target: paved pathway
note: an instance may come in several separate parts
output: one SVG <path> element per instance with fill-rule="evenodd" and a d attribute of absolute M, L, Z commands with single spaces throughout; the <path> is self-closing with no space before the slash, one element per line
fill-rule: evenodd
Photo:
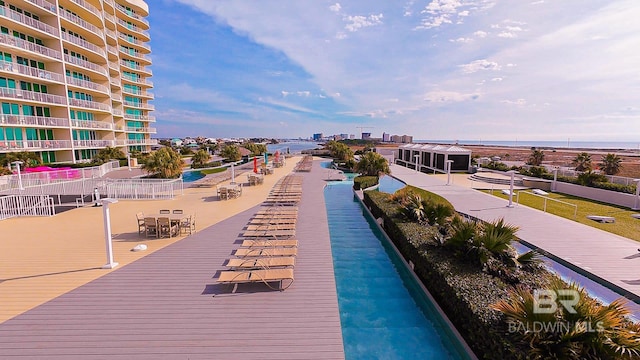
<path fill-rule="evenodd" d="M 446 185 L 446 177 L 422 174 L 398 165 L 391 165 L 392 174 L 406 183 L 438 194 L 449 200 L 458 211 L 489 221 L 504 218 L 506 222 L 519 227 L 518 235 L 521 239 L 577 266 L 629 292 L 628 297 L 640 298 L 640 255 L 638 242 L 566 219 L 524 206 L 507 207 L 508 201 L 470 188 L 454 184 Z"/>

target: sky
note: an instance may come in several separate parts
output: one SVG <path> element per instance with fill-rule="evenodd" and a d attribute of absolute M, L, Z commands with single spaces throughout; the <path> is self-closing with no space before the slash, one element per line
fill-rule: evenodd
<path fill-rule="evenodd" d="M 157 137 L 238 137 L 307 138 L 318 132 L 325 135 L 370 133 L 379 138 L 383 132 L 428 140 L 442 139 L 461 140 L 640 141 L 640 0 L 437 0 L 381 1 L 361 0 L 329 1 L 271 0 L 148 0 L 152 55 Z"/>

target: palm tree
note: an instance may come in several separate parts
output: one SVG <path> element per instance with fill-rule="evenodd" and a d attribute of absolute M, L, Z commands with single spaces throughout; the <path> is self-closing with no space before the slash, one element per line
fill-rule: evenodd
<path fill-rule="evenodd" d="M 354 170 L 359 173 L 366 176 L 379 176 L 382 174 L 389 174 L 390 172 L 389 166 L 387 160 L 381 155 L 375 152 L 370 151 L 361 156 L 359 161 L 356 164 Z"/>
<path fill-rule="evenodd" d="M 567 284 L 556 278 L 550 282 L 549 290 L 542 298 L 538 295 L 534 296 L 531 291 L 522 286 L 518 286 L 509 291 L 509 298 L 494 304 L 492 308 L 501 312 L 506 316 L 510 331 L 528 350 L 528 359 L 597 359 L 634 358 L 640 354 L 640 336 L 637 331 L 640 326 L 625 319 L 629 312 L 624 305 L 624 300 L 620 298 L 605 306 L 587 295 L 586 291 L 575 283 Z M 567 289 L 569 295 L 577 296 L 577 305 L 565 306 L 567 300 L 561 293 L 567 294 Z M 539 306 L 544 297 L 545 308 Z M 546 294 L 553 294 L 556 298 L 547 296 Z"/>
<path fill-rule="evenodd" d="M 111 160 L 116 160 L 125 158 L 125 155 L 121 149 L 113 147 L 106 147 L 99 150 L 92 160 L 94 163 L 101 164 L 105 163 Z"/>
<path fill-rule="evenodd" d="M 605 174 L 610 175 L 615 175 L 621 170 L 622 166 L 622 158 L 612 153 L 608 153 L 602 157 L 600 164 L 599 162 L 599 167 Z"/>
<path fill-rule="evenodd" d="M 203 167 L 208 163 L 210 159 L 210 155 L 209 154 L 206 150 L 202 149 L 196 152 L 193 156 L 191 160 L 191 167 L 194 168 L 199 168 Z"/>
<path fill-rule="evenodd" d="M 540 166 L 544 160 L 544 156 L 545 156 L 543 151 L 536 149 L 532 149 L 532 151 L 528 159 L 527 164 L 529 165 L 536 166 Z"/>
<path fill-rule="evenodd" d="M 580 172 L 585 171 L 591 170 L 592 168 L 592 162 L 590 154 L 589 154 L 585 152 L 581 152 L 573 159 L 572 164 L 575 166 L 575 170 Z"/>
<path fill-rule="evenodd" d="M 142 169 L 151 174 L 156 174 L 157 177 L 166 179 L 179 177 L 182 173 L 182 169 L 185 163 L 177 152 L 169 147 L 163 147 L 150 155 L 145 164 L 142 165 Z"/>
<path fill-rule="evenodd" d="M 31 167 L 36 166 L 42 163 L 41 159 L 36 153 L 23 151 L 21 152 L 15 152 L 7 153 L 2 162 L 2 166 L 6 166 L 16 161 L 22 161 L 21 170 L 27 167 Z"/>
<path fill-rule="evenodd" d="M 242 157 L 239 150 L 239 149 L 237 145 L 230 144 L 226 144 L 221 150 L 219 154 L 230 162 L 239 161 Z"/>

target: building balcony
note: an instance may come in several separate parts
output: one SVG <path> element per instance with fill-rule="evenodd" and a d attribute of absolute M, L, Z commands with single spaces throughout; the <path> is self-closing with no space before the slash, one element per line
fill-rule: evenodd
<path fill-rule="evenodd" d="M 44 0 L 26 0 L 29 2 L 35 5 L 40 7 L 45 10 L 46 10 L 55 14 L 57 11 L 57 6 L 54 4 L 48 1 Z"/>
<path fill-rule="evenodd" d="M 107 130 L 112 130 L 113 128 L 113 124 L 104 122 L 97 121 L 79 120 L 71 119 L 73 120 L 70 120 L 72 126 L 78 128 L 98 129 Z"/>
<path fill-rule="evenodd" d="M 124 113 L 122 109 L 114 108 L 112 111 L 112 113 L 114 116 L 123 117 Z"/>
<path fill-rule="evenodd" d="M 94 148 L 113 147 L 117 144 L 115 140 L 73 140 L 73 146 L 76 148 Z"/>
<path fill-rule="evenodd" d="M 157 145 L 157 140 L 155 139 L 128 139 L 124 140 L 124 145 L 132 146 L 133 145 Z"/>
<path fill-rule="evenodd" d="M 120 32 L 119 37 L 119 38 L 132 45 L 137 46 L 146 50 L 150 53 L 151 49 L 150 45 L 149 45 L 144 42 L 137 39 L 134 39 L 125 35 L 121 33 Z"/>
<path fill-rule="evenodd" d="M 31 126 L 54 127 L 69 127 L 69 119 L 65 118 L 42 117 L 38 116 L 12 115 L 0 114 L 0 125 L 5 126 L 12 126 L 10 125 L 22 126 L 26 125 Z"/>
<path fill-rule="evenodd" d="M 103 32 L 99 28 L 92 24 L 78 17 L 77 15 L 61 10 L 60 13 L 61 18 L 63 18 L 73 23 L 90 32 L 91 32 L 99 37 L 103 37 Z"/>
<path fill-rule="evenodd" d="M 145 103 L 133 102 L 125 100 L 124 103 L 125 106 L 130 107 L 152 111 L 155 109 L 154 105 Z"/>
<path fill-rule="evenodd" d="M 157 132 L 156 128 L 148 127 L 130 127 L 126 126 L 124 130 L 127 132 L 136 133 L 157 133 Z"/>
<path fill-rule="evenodd" d="M 124 93 L 139 96 L 145 97 L 151 99 L 155 98 L 154 97 L 154 94 L 145 90 L 136 90 L 124 87 L 122 91 Z"/>
<path fill-rule="evenodd" d="M 122 96 L 120 94 L 112 93 L 111 96 L 112 101 L 118 102 L 122 103 Z"/>
<path fill-rule="evenodd" d="M 105 93 L 109 93 L 109 89 L 107 87 L 93 82 L 75 78 L 68 76 L 66 78 L 68 84 L 75 86 L 93 90 Z"/>
<path fill-rule="evenodd" d="M 0 61 L 0 72 L 5 72 L 18 73 L 24 75 L 53 81 L 58 82 L 63 82 L 63 76 L 60 74 L 27 66 L 20 64 L 10 62 Z"/>
<path fill-rule="evenodd" d="M 58 38 L 59 33 L 58 29 L 40 21 L 27 16 L 11 9 L 6 5 L 4 6 L 0 6 L 0 18 L 3 17 L 7 18 L 27 26 L 41 31 L 51 35 Z"/>
<path fill-rule="evenodd" d="M 21 39 L 10 35 L 4 34 L 0 34 L 0 43 L 4 44 L 25 50 L 36 53 L 56 59 L 61 60 L 62 56 L 61 52 L 33 43 Z"/>
<path fill-rule="evenodd" d="M 99 73 L 105 76 L 108 76 L 108 72 L 105 68 L 101 66 L 88 61 L 73 57 L 65 53 L 64 58 L 67 63 L 70 63 Z"/>
<path fill-rule="evenodd" d="M 70 149 L 72 144 L 70 140 L 0 140 L 0 151 L 22 151 L 45 150 L 66 149 Z"/>
<path fill-rule="evenodd" d="M 121 19 L 117 19 L 118 24 L 122 26 L 126 30 L 135 32 L 142 35 L 146 40 L 150 39 L 150 35 L 148 31 L 141 29 L 138 27 L 132 24 L 130 24 L 125 21 Z"/>
<path fill-rule="evenodd" d="M 69 0 L 72 2 L 92 13 L 99 18 L 101 18 L 101 12 L 94 6 L 83 0 Z"/>
<path fill-rule="evenodd" d="M 126 9 L 125 7 L 121 5 L 116 3 L 116 9 L 121 13 L 125 15 L 129 18 L 133 19 L 146 25 L 147 29 L 149 26 L 149 22 L 143 17 Z"/>
<path fill-rule="evenodd" d="M 129 69 L 144 73 L 149 75 L 153 74 L 151 72 L 151 70 L 146 69 L 145 66 L 137 65 L 139 64 L 134 64 L 121 60 L 120 63 L 123 66 Z"/>
<path fill-rule="evenodd" d="M 107 13 L 104 13 L 104 17 L 107 21 L 108 20 L 115 25 L 116 24 L 116 20 L 115 16 Z"/>
<path fill-rule="evenodd" d="M 78 99 L 72 98 L 68 98 L 69 104 L 70 106 L 79 107 L 89 108 L 99 110 L 108 111 L 106 112 L 111 112 L 111 106 L 106 104 L 100 103 L 93 101 Z"/>
<path fill-rule="evenodd" d="M 61 33 L 61 38 L 69 42 L 91 51 L 100 55 L 103 57 L 106 55 L 104 49 L 93 44 L 85 40 L 78 37 L 72 36 L 66 33 Z"/>
<path fill-rule="evenodd" d="M 46 103 L 60 105 L 66 105 L 65 98 L 64 96 L 55 95 L 44 93 L 29 91 L 18 89 L 0 88 L 0 97 L 7 98 L 15 99 L 23 101 L 32 101 L 42 103 Z"/>
<path fill-rule="evenodd" d="M 125 120 L 142 121 L 152 122 L 156 122 L 156 117 L 154 116 L 142 115 L 124 114 L 124 116 Z"/>

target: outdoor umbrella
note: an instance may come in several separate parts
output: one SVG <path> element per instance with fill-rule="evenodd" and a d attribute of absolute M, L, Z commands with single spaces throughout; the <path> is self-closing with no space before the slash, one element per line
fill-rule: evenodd
<path fill-rule="evenodd" d="M 279 150 L 277 150 L 274 155 L 275 157 L 275 163 L 278 163 L 279 162 L 279 158 L 280 154 Z"/>
<path fill-rule="evenodd" d="M 268 163 L 268 153 L 265 152 L 264 155 L 264 162 L 266 166 Z"/>
<path fill-rule="evenodd" d="M 254 157 L 253 162 L 253 171 L 254 173 L 258 173 L 257 161 L 257 157 Z"/>

